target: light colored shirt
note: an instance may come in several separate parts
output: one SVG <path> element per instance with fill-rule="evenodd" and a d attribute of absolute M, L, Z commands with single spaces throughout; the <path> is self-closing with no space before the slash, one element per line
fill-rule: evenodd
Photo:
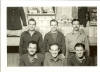
<path fill-rule="evenodd" d="M 71 52 L 75 52 L 74 47 L 77 43 L 81 43 L 85 44 L 85 47 L 87 55 L 89 55 L 89 44 L 88 39 L 85 33 L 83 33 L 79 31 L 78 33 L 74 33 L 72 32 L 67 34 L 66 37 L 66 57 L 68 57 L 68 53 Z"/>

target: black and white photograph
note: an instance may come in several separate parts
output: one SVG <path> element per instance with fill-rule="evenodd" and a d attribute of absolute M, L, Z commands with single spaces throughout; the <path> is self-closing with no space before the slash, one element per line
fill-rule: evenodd
<path fill-rule="evenodd" d="M 7 41 L 7 67 L 35 67 L 39 66 L 43 67 L 54 66 L 66 66 L 64 67 L 71 66 L 96 66 L 98 65 L 97 58 L 98 57 L 97 52 L 97 6 L 36 6 L 26 7 L 8 6 L 10 7 L 6 7 L 7 19 L 7 25 L 6 23 L 7 29 L 7 35 L 6 33 Z"/>

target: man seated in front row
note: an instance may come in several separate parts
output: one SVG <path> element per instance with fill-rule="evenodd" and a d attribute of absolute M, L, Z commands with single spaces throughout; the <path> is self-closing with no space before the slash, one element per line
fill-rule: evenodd
<path fill-rule="evenodd" d="M 49 47 L 49 53 L 48 51 L 45 55 L 44 64 L 44 66 L 63 66 L 64 64 L 65 58 L 63 54 L 59 54 L 60 50 L 59 45 L 55 43 L 53 45 L 52 43 Z"/>
<path fill-rule="evenodd" d="M 93 63 L 91 59 L 90 60 L 90 56 L 89 58 L 85 53 L 85 45 L 81 43 L 77 43 L 74 48 L 75 50 L 75 54 L 73 54 L 70 58 L 70 60 L 69 58 L 67 64 L 70 66 L 92 66 L 92 62 Z"/>
<path fill-rule="evenodd" d="M 33 41 L 30 41 L 28 44 L 27 51 L 29 51 L 25 54 L 21 56 L 20 61 L 20 66 L 42 66 L 43 65 L 44 57 L 42 54 L 38 53 L 37 54 L 38 49 L 38 45 L 37 42 Z"/>

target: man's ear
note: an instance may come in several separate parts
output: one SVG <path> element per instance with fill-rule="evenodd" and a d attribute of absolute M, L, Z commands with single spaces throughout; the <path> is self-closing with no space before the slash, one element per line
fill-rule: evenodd
<path fill-rule="evenodd" d="M 60 52 L 60 49 L 58 49 L 58 52 Z"/>
<path fill-rule="evenodd" d="M 84 52 L 85 54 L 86 50 L 84 50 Z"/>
<path fill-rule="evenodd" d="M 51 50 L 49 48 L 49 52 L 51 52 Z"/>
<path fill-rule="evenodd" d="M 27 51 L 28 49 L 30 47 L 27 47 Z"/>

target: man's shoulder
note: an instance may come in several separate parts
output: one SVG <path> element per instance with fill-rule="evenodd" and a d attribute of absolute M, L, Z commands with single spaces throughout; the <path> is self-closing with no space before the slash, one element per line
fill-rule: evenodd
<path fill-rule="evenodd" d="M 47 52 L 46 51 L 45 56 L 50 56 L 50 54 L 51 53 Z"/>
<path fill-rule="evenodd" d="M 27 58 L 28 54 L 24 54 L 21 56 L 21 60 L 22 58 L 23 60 Z"/>
<path fill-rule="evenodd" d="M 24 31 L 24 33 L 23 31 L 21 35 L 26 35 L 24 34 L 28 33 L 28 31 Z"/>
<path fill-rule="evenodd" d="M 58 31 L 58 34 L 64 36 L 64 34 L 60 31 Z"/>
<path fill-rule="evenodd" d="M 45 58 L 49 59 L 50 58 L 52 57 L 50 53 L 48 52 L 45 53 Z"/>
<path fill-rule="evenodd" d="M 42 34 L 38 31 L 34 31 L 38 34 Z"/>
<path fill-rule="evenodd" d="M 37 56 L 40 58 L 44 58 L 44 54 L 40 53 L 37 53 Z"/>
<path fill-rule="evenodd" d="M 46 37 L 50 36 L 51 32 L 50 31 L 46 33 L 45 36 Z"/>
<path fill-rule="evenodd" d="M 66 38 L 70 38 L 72 36 L 72 32 L 66 34 Z"/>
<path fill-rule="evenodd" d="M 42 35 L 39 31 L 35 31 L 35 32 L 38 36 L 42 36 Z"/>
<path fill-rule="evenodd" d="M 41 53 L 36 53 L 38 57 L 39 56 L 43 56 L 43 54 Z"/>

